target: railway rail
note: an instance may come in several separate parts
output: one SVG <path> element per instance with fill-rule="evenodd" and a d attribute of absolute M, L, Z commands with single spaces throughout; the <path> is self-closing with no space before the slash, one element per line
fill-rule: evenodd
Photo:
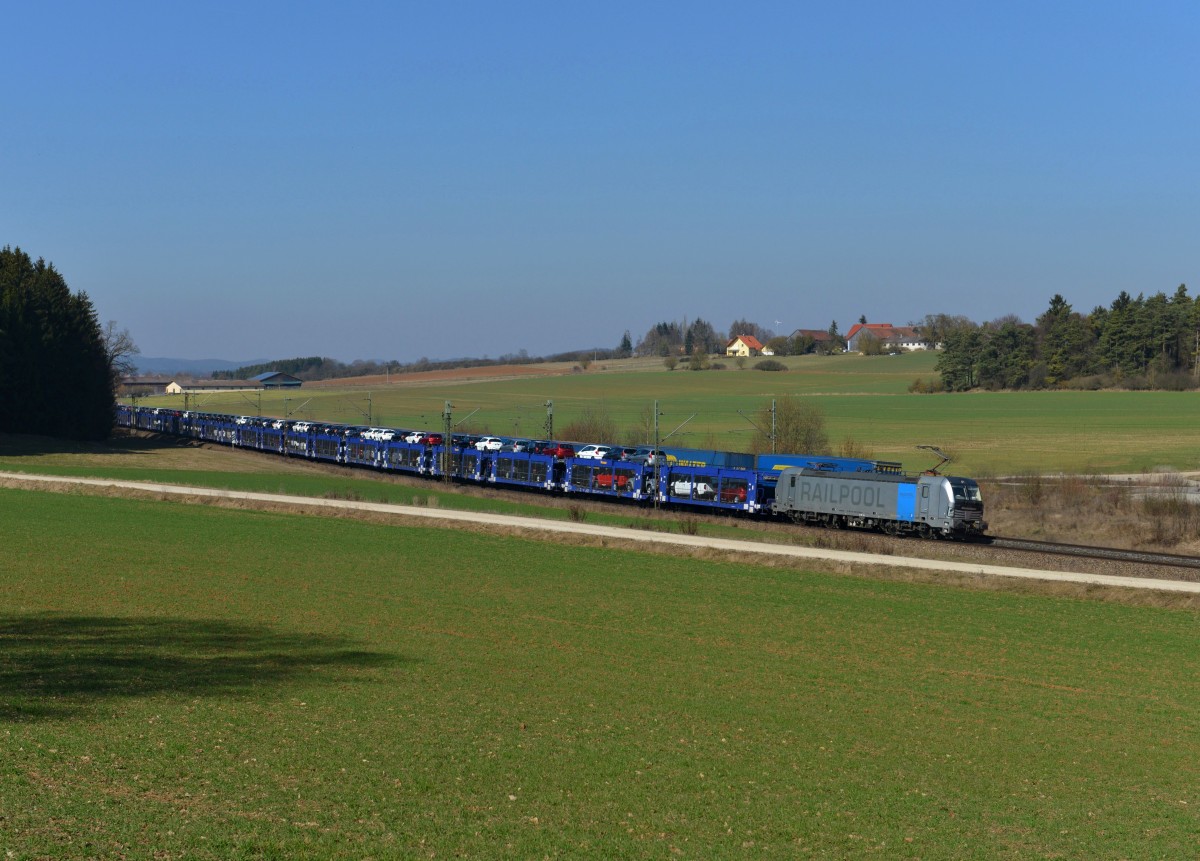
<path fill-rule="evenodd" d="M 999 549 L 1014 550 L 1051 555 L 1075 557 L 1172 568 L 1200 569 L 1200 557 L 1149 551 L 1068 544 L 998 536 L 990 536 L 978 542 Z"/>

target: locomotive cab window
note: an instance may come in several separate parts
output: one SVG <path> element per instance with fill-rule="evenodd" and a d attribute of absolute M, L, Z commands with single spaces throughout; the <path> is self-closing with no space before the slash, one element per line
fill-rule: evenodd
<path fill-rule="evenodd" d="M 958 501 L 981 502 L 982 500 L 978 486 L 974 481 L 952 480 L 951 485 L 954 500 Z"/>

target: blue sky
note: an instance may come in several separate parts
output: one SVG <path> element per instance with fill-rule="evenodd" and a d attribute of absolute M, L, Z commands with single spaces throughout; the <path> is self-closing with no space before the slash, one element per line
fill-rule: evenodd
<path fill-rule="evenodd" d="M 868 319 L 902 324 L 939 311 L 985 321 L 1011 312 L 1032 321 L 1059 292 L 1080 311 L 1110 302 L 1119 292 L 1200 291 L 1200 5 L 1193 3 L 565 3 L 50 3 L 7 3 L 0 67 L 8 108 L 0 136 L 0 241 L 49 260 L 110 319 L 128 327 L 145 355 L 233 359 L 321 354 L 339 358 L 416 359 L 615 346 L 627 328 L 636 340 L 658 321 L 702 317 L 721 330 L 740 317 L 783 331 Z"/>

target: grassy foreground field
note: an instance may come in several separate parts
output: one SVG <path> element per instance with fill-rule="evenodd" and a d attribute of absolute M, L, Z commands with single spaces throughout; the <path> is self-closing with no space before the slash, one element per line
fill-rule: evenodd
<path fill-rule="evenodd" d="M 854 579 L 479 536 L 466 533 L 136 501 L 1 490 L 0 722 L 6 753 L 0 779 L 0 852 L 11 858 L 803 857 L 972 858 L 1180 858 L 1194 855 L 1199 816 L 1200 690 L 1195 671 L 1195 613 Z"/>
<path fill-rule="evenodd" d="M 934 444 L 955 455 L 954 470 L 962 474 L 1141 472 L 1167 466 L 1180 470 L 1200 470 L 1200 400 L 1194 392 L 1016 392 L 923 395 L 907 393 L 913 379 L 934 377 L 935 353 L 918 353 L 904 356 L 813 356 L 785 358 L 789 371 L 772 373 L 730 367 L 722 371 L 667 371 L 658 364 L 611 362 L 579 374 L 456 381 L 399 376 L 367 386 L 314 387 L 283 393 L 205 395 L 189 405 L 211 411 L 281 415 L 354 424 L 372 423 L 407 428 L 438 429 L 445 400 L 453 401 L 455 418 L 468 418 L 465 427 L 491 433 L 541 437 L 547 399 L 554 402 L 556 428 L 562 429 L 589 409 L 609 414 L 619 429 L 631 430 L 644 422 L 658 400 L 663 434 L 684 426 L 669 445 L 747 451 L 759 412 L 775 398 L 792 395 L 809 399 L 823 411 L 835 450 L 849 438 L 879 458 L 900 461 L 909 469 L 927 469 L 932 459 L 915 446 Z M 183 406 L 182 397 L 144 399 L 145 404 Z"/>

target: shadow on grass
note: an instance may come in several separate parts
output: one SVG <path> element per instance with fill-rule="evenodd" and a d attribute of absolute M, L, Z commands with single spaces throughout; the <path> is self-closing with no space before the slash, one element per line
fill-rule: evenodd
<path fill-rule="evenodd" d="M 16 434 L 0 434 L 0 456 L 19 457 L 30 457 L 69 454 L 98 455 L 134 455 L 150 453 L 156 451 L 195 447 L 201 444 L 199 440 L 162 434 L 132 433 L 127 429 L 117 428 L 108 440 L 100 442 L 77 441 L 43 436 Z"/>
<path fill-rule="evenodd" d="M 354 649 L 352 641 L 327 636 L 278 633 L 262 626 L 237 624 L 215 620 L 38 615 L 0 615 L 0 722 L 77 717 L 111 700 L 167 693 L 190 695 L 226 694 L 286 683 L 297 678 L 319 679 L 329 671 L 382 666 L 398 662 L 398 656 Z"/>

